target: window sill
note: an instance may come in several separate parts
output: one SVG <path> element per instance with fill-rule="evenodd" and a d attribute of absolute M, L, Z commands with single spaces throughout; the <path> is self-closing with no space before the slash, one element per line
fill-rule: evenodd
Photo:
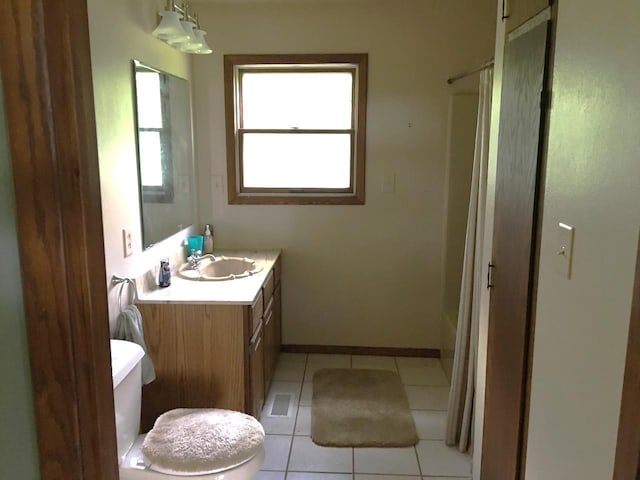
<path fill-rule="evenodd" d="M 360 194 L 339 196 L 317 196 L 274 195 L 256 195 L 238 194 L 235 192 L 230 192 L 227 202 L 231 205 L 365 205 L 364 191 Z"/>

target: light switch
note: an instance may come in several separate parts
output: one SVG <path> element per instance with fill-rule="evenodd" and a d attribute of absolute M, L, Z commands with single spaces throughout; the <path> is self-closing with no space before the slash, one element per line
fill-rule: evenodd
<path fill-rule="evenodd" d="M 191 188 L 190 183 L 190 177 L 188 176 L 184 176 L 184 175 L 179 177 L 179 184 L 178 188 L 181 193 L 190 193 Z"/>
<path fill-rule="evenodd" d="M 213 175 L 211 176 L 212 182 L 212 188 L 214 192 L 223 192 L 223 177 L 220 175 Z"/>
<path fill-rule="evenodd" d="M 572 260 L 574 236 L 574 227 L 561 222 L 558 225 L 558 236 L 556 252 L 556 263 L 558 272 L 565 277 L 571 279 Z"/>
<path fill-rule="evenodd" d="M 394 193 L 395 191 L 395 175 L 392 173 L 387 173 L 383 175 L 382 189 L 382 193 Z"/>
<path fill-rule="evenodd" d="M 133 252 L 133 248 L 132 235 L 129 229 L 124 228 L 122 231 L 123 249 L 124 257 L 131 256 Z"/>

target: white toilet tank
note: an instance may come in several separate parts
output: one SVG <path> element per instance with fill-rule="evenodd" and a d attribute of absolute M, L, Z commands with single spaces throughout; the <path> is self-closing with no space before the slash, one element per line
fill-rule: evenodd
<path fill-rule="evenodd" d="M 117 437 L 118 459 L 119 465 L 138 436 L 140 423 L 142 383 L 141 363 L 144 353 L 141 347 L 131 342 L 120 340 L 112 340 L 110 341 L 116 427 Z"/>

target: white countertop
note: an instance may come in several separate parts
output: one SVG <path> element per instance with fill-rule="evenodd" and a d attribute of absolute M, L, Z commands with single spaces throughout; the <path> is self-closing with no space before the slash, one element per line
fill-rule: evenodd
<path fill-rule="evenodd" d="M 236 304 L 251 305 L 256 298 L 267 276 L 280 254 L 279 250 L 250 251 L 244 250 L 233 251 L 226 250 L 224 251 L 215 251 L 213 255 L 231 257 L 246 257 L 256 261 L 256 267 L 262 269 L 257 273 L 247 277 L 221 281 L 201 280 L 189 280 L 178 276 L 179 265 L 171 265 L 172 270 L 171 285 L 165 288 L 159 288 L 152 272 L 137 279 L 137 285 L 138 303 L 186 303 L 209 304 Z"/>

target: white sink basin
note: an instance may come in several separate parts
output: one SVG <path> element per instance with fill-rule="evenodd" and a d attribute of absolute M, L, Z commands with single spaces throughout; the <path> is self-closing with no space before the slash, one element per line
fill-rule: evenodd
<path fill-rule="evenodd" d="M 246 277 L 260 272 L 263 268 L 257 268 L 255 260 L 249 258 L 233 257 L 227 257 L 221 256 L 213 260 L 210 258 L 205 258 L 198 269 L 193 269 L 187 264 L 183 265 L 178 272 L 179 276 L 188 280 L 220 281 L 229 280 Z"/>

